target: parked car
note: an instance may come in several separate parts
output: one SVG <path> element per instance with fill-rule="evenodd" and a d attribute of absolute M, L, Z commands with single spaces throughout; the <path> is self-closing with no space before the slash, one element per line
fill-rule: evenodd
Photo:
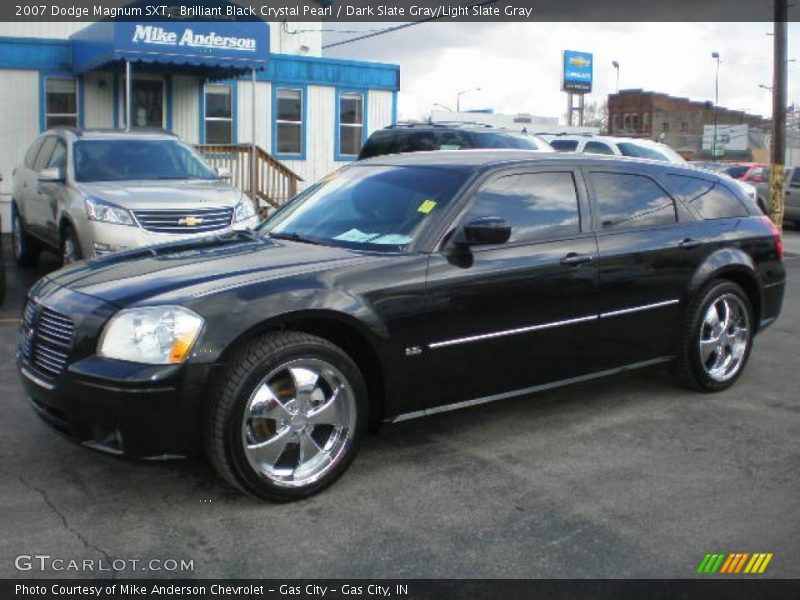
<path fill-rule="evenodd" d="M 688 164 L 681 155 L 665 144 L 642 138 L 634 138 L 603 136 L 588 134 L 571 135 L 560 134 L 543 136 L 554 149 L 561 152 L 578 152 L 583 153 L 646 159 L 669 162 L 677 164 Z M 737 180 L 737 185 L 764 211 L 766 206 L 765 199 L 760 197 L 755 186 L 747 182 Z"/>
<path fill-rule="evenodd" d="M 460 122 L 408 123 L 390 126 L 375 132 L 368 138 L 359 155 L 359 160 L 383 155 L 412 152 L 442 150 L 491 149 L 510 148 L 546 152 L 552 152 L 553 148 L 539 136 L 521 132 L 502 129 L 480 124 Z"/>
<path fill-rule="evenodd" d="M 748 162 L 750 163 L 725 163 L 720 170 L 723 173 L 734 179 L 754 184 L 767 183 L 769 179 L 770 164 Z"/>
<path fill-rule="evenodd" d="M 791 223 L 796 227 L 800 227 L 800 167 L 786 169 L 785 200 L 784 224 Z M 765 198 L 764 203 L 769 198 L 770 176 L 771 169 L 768 169 L 765 178 L 764 182 L 757 184 L 759 198 Z"/>
<path fill-rule="evenodd" d="M 348 468 L 368 427 L 519 395 L 650 365 L 669 364 L 680 382 L 706 393 L 726 389 L 738 379 L 750 355 L 754 335 L 776 320 L 786 284 L 779 231 L 731 181 L 701 170 L 671 164 L 570 154 L 475 150 L 391 155 L 360 162 L 308 188 L 256 229 L 129 251 L 69 266 L 40 280 L 31 290 L 24 312 L 18 358 L 24 386 L 42 418 L 85 444 L 115 453 L 139 457 L 185 455 L 205 448 L 218 472 L 235 487 L 262 498 L 284 500 L 306 497 L 328 486 Z"/>
<path fill-rule="evenodd" d="M 72 129 L 52 129 L 36 139 L 28 150 L 21 165 L 14 171 L 11 213 L 14 256 L 20 266 L 35 266 L 42 248 L 59 252 L 65 264 L 118 251 L 181 238 L 253 227 L 259 223 L 252 201 L 225 181 L 226 173 L 213 170 L 188 146 L 171 134 L 156 132 L 84 131 Z"/>

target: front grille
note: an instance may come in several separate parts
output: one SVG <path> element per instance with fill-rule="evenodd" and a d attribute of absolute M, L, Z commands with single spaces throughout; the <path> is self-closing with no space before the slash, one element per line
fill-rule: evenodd
<path fill-rule="evenodd" d="M 134 210 L 134 216 L 143 229 L 151 232 L 181 234 L 199 233 L 212 231 L 226 228 L 231 225 L 233 216 L 233 209 L 229 207 L 217 207 L 217 208 L 146 210 Z"/>
<path fill-rule="evenodd" d="M 21 354 L 33 367 L 46 376 L 54 378 L 60 375 L 67 366 L 74 335 L 74 324 L 70 318 L 48 308 L 40 306 L 30 300 L 24 309 L 19 349 Z"/>

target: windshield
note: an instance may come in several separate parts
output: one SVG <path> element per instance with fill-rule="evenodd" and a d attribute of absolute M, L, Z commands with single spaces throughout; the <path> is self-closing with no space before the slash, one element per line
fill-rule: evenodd
<path fill-rule="evenodd" d="M 632 157 L 671 162 L 672 163 L 685 163 L 686 161 L 677 153 L 670 148 L 665 146 L 657 146 L 659 147 L 628 142 L 620 142 L 617 145 L 622 155 Z"/>
<path fill-rule="evenodd" d="M 447 207 L 470 173 L 460 171 L 427 167 L 355 166 L 330 175 L 321 183 L 297 197 L 265 223 L 261 231 L 273 237 L 330 245 L 390 251 L 403 250 L 417 238 L 431 217 Z"/>
<path fill-rule="evenodd" d="M 75 180 L 83 182 L 133 180 L 150 180 L 217 179 L 217 175 L 201 158 L 185 145 L 176 140 L 159 140 L 118 139 L 114 140 L 79 140 L 74 145 Z"/>

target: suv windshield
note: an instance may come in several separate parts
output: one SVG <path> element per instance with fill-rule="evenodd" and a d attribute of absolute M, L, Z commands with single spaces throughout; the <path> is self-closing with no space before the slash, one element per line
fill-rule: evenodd
<path fill-rule="evenodd" d="M 75 180 L 84 182 L 134 180 L 150 180 L 217 179 L 217 175 L 190 148 L 175 140 L 159 140 L 117 139 L 115 140 L 79 140 L 73 144 L 74 156 Z"/>
<path fill-rule="evenodd" d="M 319 184 L 302 193 L 265 223 L 261 231 L 273 237 L 330 245 L 390 251 L 403 250 L 418 237 L 431 217 L 448 205 L 469 176 L 468 172 L 427 167 L 353 166 L 330 175 Z"/>

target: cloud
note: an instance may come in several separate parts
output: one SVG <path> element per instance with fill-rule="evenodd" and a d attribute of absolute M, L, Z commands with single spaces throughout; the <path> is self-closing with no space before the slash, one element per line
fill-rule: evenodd
<path fill-rule="evenodd" d="M 482 91 L 462 96 L 462 108 L 492 108 L 496 111 L 563 117 L 567 100 L 560 90 L 561 50 L 570 49 L 592 52 L 595 58 L 595 88 L 588 101 L 599 101 L 616 89 L 616 74 L 611 61 L 619 60 L 621 88 L 641 88 L 699 100 L 714 100 L 715 61 L 710 57 L 713 51 L 721 52 L 720 105 L 735 109 L 744 109 L 768 116 L 771 112 L 771 96 L 757 85 L 772 85 L 772 40 L 770 23 L 472 23 L 430 22 L 328 50 L 326 56 L 395 63 L 401 66 L 400 116 L 404 119 L 426 117 L 435 102 L 455 107 L 457 91 L 481 86 Z M 799 63 L 789 63 L 789 99 L 800 98 Z M 789 50 L 791 59 L 800 35 L 800 23 L 789 24 Z M 354 37 L 346 34 L 325 34 L 325 43 Z M 359 24 L 370 29 L 389 24 Z"/>

